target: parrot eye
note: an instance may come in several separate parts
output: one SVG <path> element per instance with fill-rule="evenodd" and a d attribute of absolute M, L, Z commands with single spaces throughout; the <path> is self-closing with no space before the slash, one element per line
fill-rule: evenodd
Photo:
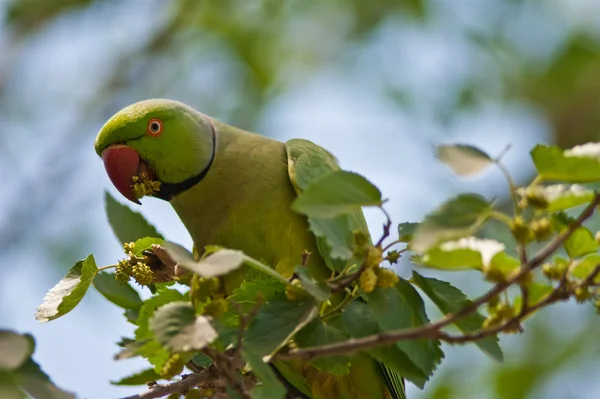
<path fill-rule="evenodd" d="M 163 123 L 160 119 L 154 118 L 149 121 L 147 129 L 147 133 L 152 136 L 158 136 L 162 133 L 163 127 Z"/>

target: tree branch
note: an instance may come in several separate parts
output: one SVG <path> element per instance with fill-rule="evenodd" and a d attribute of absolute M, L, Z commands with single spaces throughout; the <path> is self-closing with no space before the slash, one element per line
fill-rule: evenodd
<path fill-rule="evenodd" d="M 150 386 L 148 391 L 135 395 L 126 397 L 121 399 L 150 399 L 159 398 L 176 393 L 183 393 L 200 386 L 215 387 L 224 387 L 225 385 L 218 378 L 210 368 L 206 368 L 200 372 L 186 375 L 182 380 L 175 382 L 163 384 L 157 384 Z"/>
<path fill-rule="evenodd" d="M 539 266 L 560 247 L 571 234 L 593 215 L 595 209 L 600 203 L 600 193 L 597 193 L 592 201 L 582 212 L 579 217 L 534 256 L 522 265 L 519 270 L 510 276 L 504 281 L 498 283 L 486 293 L 455 313 L 447 315 L 436 322 L 424 326 L 396 331 L 386 332 L 318 347 L 313 347 L 293 349 L 288 352 L 279 352 L 272 360 L 299 359 L 311 359 L 317 357 L 344 354 L 350 354 L 360 350 L 370 349 L 404 340 L 428 338 L 432 340 L 436 338 L 455 343 L 472 341 L 496 333 L 513 325 L 516 320 L 510 320 L 495 327 L 457 337 L 453 337 L 439 330 L 470 314 L 492 298 L 500 294 L 514 284 L 518 283 L 526 275 Z M 556 289 L 550 296 L 534 306 L 528 307 L 524 304 L 525 311 L 515 318 L 520 320 L 530 313 L 554 301 L 560 300 Z M 595 275 L 582 281 L 593 282 Z M 592 274 L 598 274 L 598 266 Z M 562 287 L 562 282 L 557 288 Z"/>

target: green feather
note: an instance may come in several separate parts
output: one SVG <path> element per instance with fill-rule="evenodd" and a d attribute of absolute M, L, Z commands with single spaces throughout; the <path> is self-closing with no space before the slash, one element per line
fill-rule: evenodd
<path fill-rule="evenodd" d="M 299 139 L 292 139 L 285 143 L 288 157 L 288 172 L 291 181 L 297 193 L 301 193 L 310 183 L 326 174 L 340 169 L 335 157 L 325 149 L 307 140 Z M 321 224 L 325 223 L 334 224 L 331 229 L 337 229 L 340 224 L 349 225 L 352 230 L 360 230 L 370 238 L 368 228 L 362 211 L 357 211 L 350 214 L 327 220 L 320 220 Z M 388 388 L 393 399 L 406 399 L 404 381 L 398 373 L 384 365 L 380 364 L 385 378 L 388 384 Z M 317 242 L 320 254 L 330 269 L 339 271 L 346 265 L 340 265 L 340 260 L 332 258 L 329 253 L 325 238 L 317 237 Z"/>
<path fill-rule="evenodd" d="M 309 230 L 309 222 L 304 216 L 292 211 L 291 204 L 300 192 L 311 182 L 323 175 L 339 168 L 336 159 L 324 149 L 306 140 L 290 140 L 287 144 L 259 135 L 241 130 L 208 117 L 181 103 L 168 100 L 147 100 L 127 107 L 111 118 L 102 128 L 96 140 L 95 149 L 98 154 L 111 145 L 124 144 L 135 150 L 161 182 L 177 183 L 196 176 L 210 164 L 210 170 L 199 183 L 173 197 L 170 202 L 189 232 L 197 249 L 202 252 L 205 246 L 214 245 L 241 250 L 250 256 L 273 266 L 284 276 L 291 276 L 295 267 L 300 263 L 302 252 L 306 250 L 312 253 L 308 260 L 308 268 L 315 278 L 322 280 L 331 276 L 333 270 L 339 270 L 345 266 L 345 262 L 330 256 L 327 244 L 324 239 L 315 237 Z M 353 357 L 350 373 L 340 376 L 320 371 L 304 361 L 295 361 L 277 365 L 280 372 L 293 386 L 316 399 L 325 398 L 358 399 L 404 399 L 403 383 L 400 376 L 378 364 L 366 354 L 360 353 Z M 319 220 L 321 228 L 338 229 L 342 227 L 368 232 L 362 211 L 327 221 Z M 229 293 L 244 281 L 246 272 L 242 267 L 224 278 L 225 289 Z M 164 123 L 163 133 L 158 138 L 145 134 L 150 118 L 160 118 Z M 213 155 L 212 144 L 213 126 L 216 133 L 217 145 Z"/>

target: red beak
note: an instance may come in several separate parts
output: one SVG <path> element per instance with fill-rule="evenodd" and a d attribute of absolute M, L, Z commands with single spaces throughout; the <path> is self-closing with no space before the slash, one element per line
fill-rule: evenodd
<path fill-rule="evenodd" d="M 141 204 L 139 200 L 134 194 L 132 187 L 133 182 L 132 178 L 138 175 L 141 168 L 146 169 L 137 152 L 133 149 L 124 145 L 114 145 L 105 149 L 102 153 L 102 157 L 108 176 L 115 187 L 123 196 L 134 203 Z"/>

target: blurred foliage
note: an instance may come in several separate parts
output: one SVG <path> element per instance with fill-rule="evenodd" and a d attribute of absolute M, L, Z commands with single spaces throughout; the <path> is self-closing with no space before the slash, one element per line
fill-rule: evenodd
<path fill-rule="evenodd" d="M 0 3 L 4 19 L 0 39 L 0 121 L 14 122 L 0 132 L 0 167 L 3 171 L 22 170 L 24 159 L 13 154 L 36 132 L 43 131 L 40 126 L 26 124 L 68 111 L 77 116 L 55 128 L 52 145 L 39 145 L 43 150 L 39 154 L 30 149 L 28 164 L 46 165 L 18 178 L 4 172 L 6 189 L 0 215 L 0 253 L 26 247 L 40 235 L 49 240 L 58 221 L 52 218 L 62 206 L 73 210 L 91 197 L 79 194 L 85 171 L 75 167 L 89 150 L 89 141 L 104 119 L 123 106 L 144 97 L 176 97 L 209 114 L 250 130 L 256 127 L 266 108 L 281 95 L 311 80 L 319 71 L 332 70 L 337 77 L 354 68 L 361 56 L 369 59 L 369 74 L 358 75 L 368 82 L 377 81 L 383 94 L 394 98 L 397 109 L 418 115 L 421 110 L 414 108 L 415 87 L 400 79 L 413 60 L 397 55 L 391 68 L 373 48 L 385 34 L 393 38 L 382 43 L 409 45 L 399 35 L 408 33 L 421 39 L 412 44 L 420 47 L 434 34 L 458 37 L 469 50 L 468 76 L 458 79 L 448 101 L 436 100 L 440 92 L 426 106 L 440 127 L 447 126 L 466 112 L 476 112 L 489 106 L 508 107 L 514 104 L 536 110 L 550 127 L 555 142 L 564 148 L 600 138 L 600 32 L 586 17 L 595 20 L 598 10 L 593 1 L 488 0 L 463 6 L 451 0 L 340 0 L 306 1 L 182 0 L 145 2 L 109 0 L 7 0 Z M 87 26 L 109 25 L 113 15 L 131 5 L 129 18 L 139 24 L 136 5 L 147 4 L 156 9 L 154 14 L 139 13 L 149 27 L 144 37 L 135 37 L 124 22 L 122 43 L 98 54 L 98 58 L 111 60 L 85 81 L 72 80 L 57 68 L 32 90 L 18 79 L 29 54 L 40 49 L 41 36 L 50 35 L 51 28 L 61 24 L 72 29 L 80 47 L 88 45 L 73 21 L 84 21 Z M 535 366 L 515 352 L 506 355 L 529 367 L 530 378 L 511 381 L 516 397 L 544 397 L 526 394 L 549 384 L 539 375 L 549 369 Z M 556 374 L 585 363 L 585 356 L 571 345 L 580 337 L 553 337 L 557 344 L 548 346 L 550 359 L 568 349 L 572 355 L 568 362 L 554 362 Z M 445 362 L 438 377 L 439 391 L 424 393 L 436 398 L 460 398 L 454 378 L 463 377 L 455 363 Z M 506 379 L 518 366 L 509 362 L 506 368 L 487 365 L 486 371 L 475 387 Z M 529 331 L 527 359 L 534 359 L 545 330 L 543 320 L 535 330 Z M 75 241 L 86 227 L 84 217 L 65 227 Z M 95 95 L 85 97 L 68 86 L 91 87 Z M 73 156 L 65 158 L 62 146 L 68 143 Z M 445 62 L 438 62 L 430 68 L 445 71 Z M 568 326 L 583 335 L 588 327 Z M 9 135 L 17 122 L 26 126 Z M 565 12 L 570 7 L 579 8 L 579 14 Z M 14 92 L 25 93 L 20 100 Z M 398 46 L 385 52 L 398 52 Z"/>

